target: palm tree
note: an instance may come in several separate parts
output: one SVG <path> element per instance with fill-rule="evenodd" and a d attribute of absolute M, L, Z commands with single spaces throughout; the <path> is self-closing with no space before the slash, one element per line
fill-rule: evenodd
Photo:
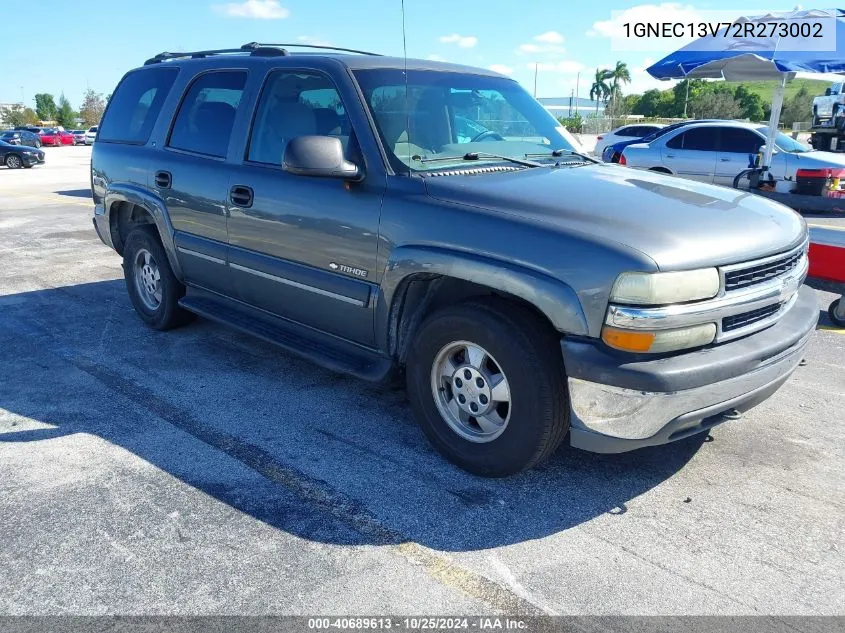
<path fill-rule="evenodd" d="M 620 84 L 626 84 L 631 82 L 631 76 L 627 64 L 621 61 L 617 61 L 614 70 L 605 71 L 608 73 L 608 78 L 612 80 L 610 88 L 610 95 L 612 99 L 613 106 L 615 106 L 619 96 L 621 96 L 621 88 Z"/>
<path fill-rule="evenodd" d="M 611 88 L 607 85 L 607 79 L 611 78 L 610 70 L 596 68 L 595 77 L 588 96 L 596 102 L 596 116 L 598 116 L 599 101 L 606 100 Z"/>

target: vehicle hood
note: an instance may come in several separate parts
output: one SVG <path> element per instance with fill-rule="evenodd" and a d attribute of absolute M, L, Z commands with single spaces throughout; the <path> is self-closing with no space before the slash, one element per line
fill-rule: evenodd
<path fill-rule="evenodd" d="M 803 218 L 786 206 L 746 192 L 608 164 L 566 168 L 534 168 L 515 172 L 429 177 L 425 179 L 428 194 L 437 199 L 476 207 L 510 216 L 517 220 L 545 225 L 552 230 L 614 242 L 637 250 L 654 260 L 663 271 L 740 262 L 780 252 L 799 245 L 806 239 L 807 229 Z"/>

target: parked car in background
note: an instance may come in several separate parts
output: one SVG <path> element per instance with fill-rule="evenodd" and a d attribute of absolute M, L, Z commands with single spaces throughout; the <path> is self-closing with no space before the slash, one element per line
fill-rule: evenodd
<path fill-rule="evenodd" d="M 42 144 L 37 134 L 27 130 L 8 130 L 0 133 L 0 140 L 13 145 L 19 145 L 40 148 Z"/>
<path fill-rule="evenodd" d="M 74 145 L 74 138 L 72 133 L 68 131 L 64 130 L 58 130 L 57 133 L 59 135 L 62 145 Z"/>
<path fill-rule="evenodd" d="M 42 128 L 38 135 L 43 146 L 61 146 L 62 142 L 60 133 L 53 128 Z"/>
<path fill-rule="evenodd" d="M 96 139 L 97 134 L 98 130 L 98 126 L 91 126 L 87 131 L 85 135 L 85 145 L 92 145 Z"/>
<path fill-rule="evenodd" d="M 845 125 L 845 82 L 836 82 L 826 89 L 824 96 L 818 96 L 813 99 L 812 114 L 812 126 L 815 127 L 826 124 L 837 125 L 841 128 Z"/>
<path fill-rule="evenodd" d="M 684 126 L 649 143 L 636 143 L 624 148 L 620 163 L 634 168 L 666 173 L 697 181 L 732 187 L 735 176 L 751 165 L 766 140 L 766 125 L 729 121 L 714 122 L 699 122 Z M 813 150 L 782 133 L 778 133 L 770 171 L 776 180 L 795 180 L 799 169 L 845 168 L 845 155 Z"/>
<path fill-rule="evenodd" d="M 648 143 L 662 136 L 679 128 L 693 123 L 704 122 L 716 122 L 721 120 L 713 119 L 708 120 L 688 120 L 679 122 L 663 127 L 640 139 L 633 138 L 620 141 L 612 145 L 607 146 L 603 151 L 601 157 L 604 162 L 618 163 L 624 148 L 636 143 Z"/>
<path fill-rule="evenodd" d="M 625 140 L 636 139 L 640 139 L 656 131 L 664 126 L 660 124 L 632 124 L 623 126 L 597 137 L 594 153 L 597 156 L 602 156 L 604 148 L 617 142 Z"/>
<path fill-rule="evenodd" d="M 85 140 L 86 130 L 73 130 L 71 133 L 73 137 L 74 141 L 73 145 L 85 145 Z"/>
<path fill-rule="evenodd" d="M 11 169 L 26 168 L 30 168 L 35 165 L 44 163 L 44 154 L 43 150 L 23 145 L 13 145 L 0 140 L 0 163 Z"/>

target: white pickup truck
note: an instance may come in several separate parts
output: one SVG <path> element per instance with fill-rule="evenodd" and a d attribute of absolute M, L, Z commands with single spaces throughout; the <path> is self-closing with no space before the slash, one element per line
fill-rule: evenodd
<path fill-rule="evenodd" d="M 818 96 L 813 99 L 813 117 L 812 126 L 815 127 L 822 125 L 841 126 L 845 125 L 845 82 L 833 83 L 830 88 L 826 89 L 824 96 Z"/>

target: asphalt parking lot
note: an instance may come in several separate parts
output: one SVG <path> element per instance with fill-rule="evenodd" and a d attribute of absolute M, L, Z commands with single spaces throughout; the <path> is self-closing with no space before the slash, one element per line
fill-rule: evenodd
<path fill-rule="evenodd" d="M 263 343 L 202 320 L 169 334 L 150 331 L 135 316 L 125 291 L 119 257 L 100 243 L 92 228 L 88 167 L 90 147 L 47 148 L 47 165 L 30 170 L 0 171 L 0 614 L 433 614 L 437 613 L 674 614 L 842 614 L 845 603 L 845 423 L 845 331 L 832 329 L 824 315 L 803 366 L 775 396 L 739 420 L 675 445 L 614 456 L 593 455 L 565 447 L 545 466 L 508 480 L 478 479 L 447 464 L 430 448 L 413 421 L 402 390 L 378 387 L 327 372 Z M 825 311 L 833 295 L 819 293 L 819 307 Z"/>

